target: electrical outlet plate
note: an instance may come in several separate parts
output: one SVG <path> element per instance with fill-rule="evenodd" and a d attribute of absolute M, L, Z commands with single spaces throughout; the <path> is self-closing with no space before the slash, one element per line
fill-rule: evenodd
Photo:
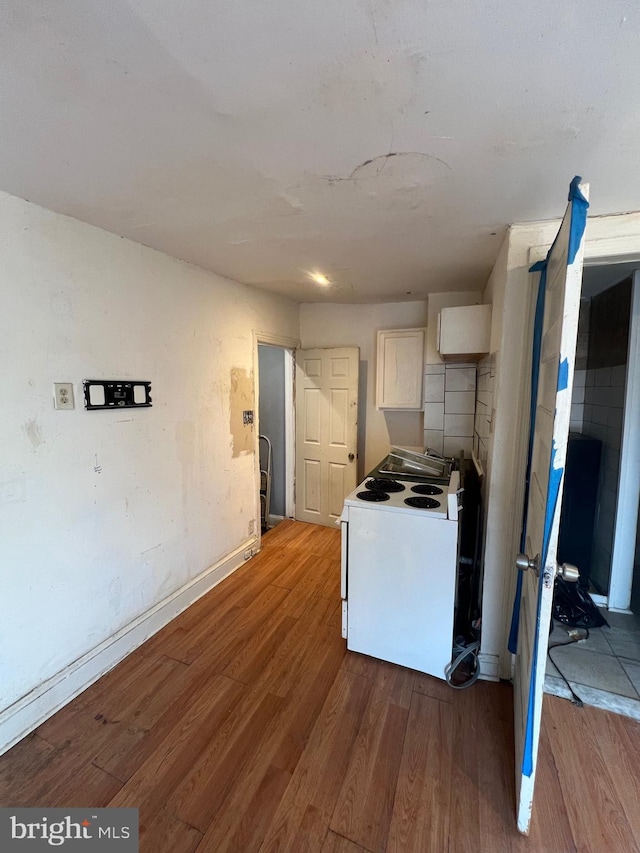
<path fill-rule="evenodd" d="M 59 383 L 54 383 L 54 403 L 55 409 L 73 410 L 75 408 L 74 399 L 73 384 L 61 382 Z"/>

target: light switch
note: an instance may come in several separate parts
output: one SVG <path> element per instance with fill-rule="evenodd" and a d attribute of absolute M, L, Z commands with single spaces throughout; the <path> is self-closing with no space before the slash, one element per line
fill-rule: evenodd
<path fill-rule="evenodd" d="M 62 383 L 54 383 L 54 405 L 55 409 L 64 409 L 71 410 L 75 408 L 74 401 L 73 384 L 61 382 Z"/>

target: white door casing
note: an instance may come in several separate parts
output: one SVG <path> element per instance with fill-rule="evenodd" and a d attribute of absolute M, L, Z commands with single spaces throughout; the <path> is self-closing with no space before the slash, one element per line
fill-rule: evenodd
<path fill-rule="evenodd" d="M 570 201 L 555 241 L 547 257 L 545 298 L 531 457 L 525 543 L 527 557 L 532 561 L 539 557 L 539 577 L 532 571 L 524 571 L 518 585 L 519 595 L 515 612 L 519 618 L 514 678 L 514 692 L 517 822 L 519 831 L 528 835 L 531 817 L 541 719 L 543 689 L 553 595 L 563 480 L 567 446 L 581 285 L 588 187 L 575 178 L 571 188 Z"/>
<path fill-rule="evenodd" d="M 357 422 L 359 349 L 355 347 L 341 348 L 302 350 L 296 350 L 296 519 L 324 525 L 334 525 L 341 514 L 344 499 L 357 485 Z"/>
<path fill-rule="evenodd" d="M 626 382 L 616 515 L 608 603 L 608 610 L 628 612 L 631 603 L 634 569 L 634 560 L 638 523 L 638 509 L 640 502 L 640 270 L 633 273 Z"/>

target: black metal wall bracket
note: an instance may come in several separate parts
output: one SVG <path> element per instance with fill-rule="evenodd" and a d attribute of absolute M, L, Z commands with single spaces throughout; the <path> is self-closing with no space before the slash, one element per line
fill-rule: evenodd
<path fill-rule="evenodd" d="M 151 382 L 147 381 L 111 380 L 83 380 L 85 409 L 89 410 L 152 407 L 151 391 Z"/>

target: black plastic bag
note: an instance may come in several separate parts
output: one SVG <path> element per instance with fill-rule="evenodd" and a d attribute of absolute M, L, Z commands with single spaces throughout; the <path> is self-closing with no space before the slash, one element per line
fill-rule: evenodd
<path fill-rule="evenodd" d="M 553 617 L 560 622 L 571 627 L 592 628 L 600 627 L 608 624 L 588 593 L 577 582 L 568 582 L 558 576 L 555 581 L 553 608 Z"/>

